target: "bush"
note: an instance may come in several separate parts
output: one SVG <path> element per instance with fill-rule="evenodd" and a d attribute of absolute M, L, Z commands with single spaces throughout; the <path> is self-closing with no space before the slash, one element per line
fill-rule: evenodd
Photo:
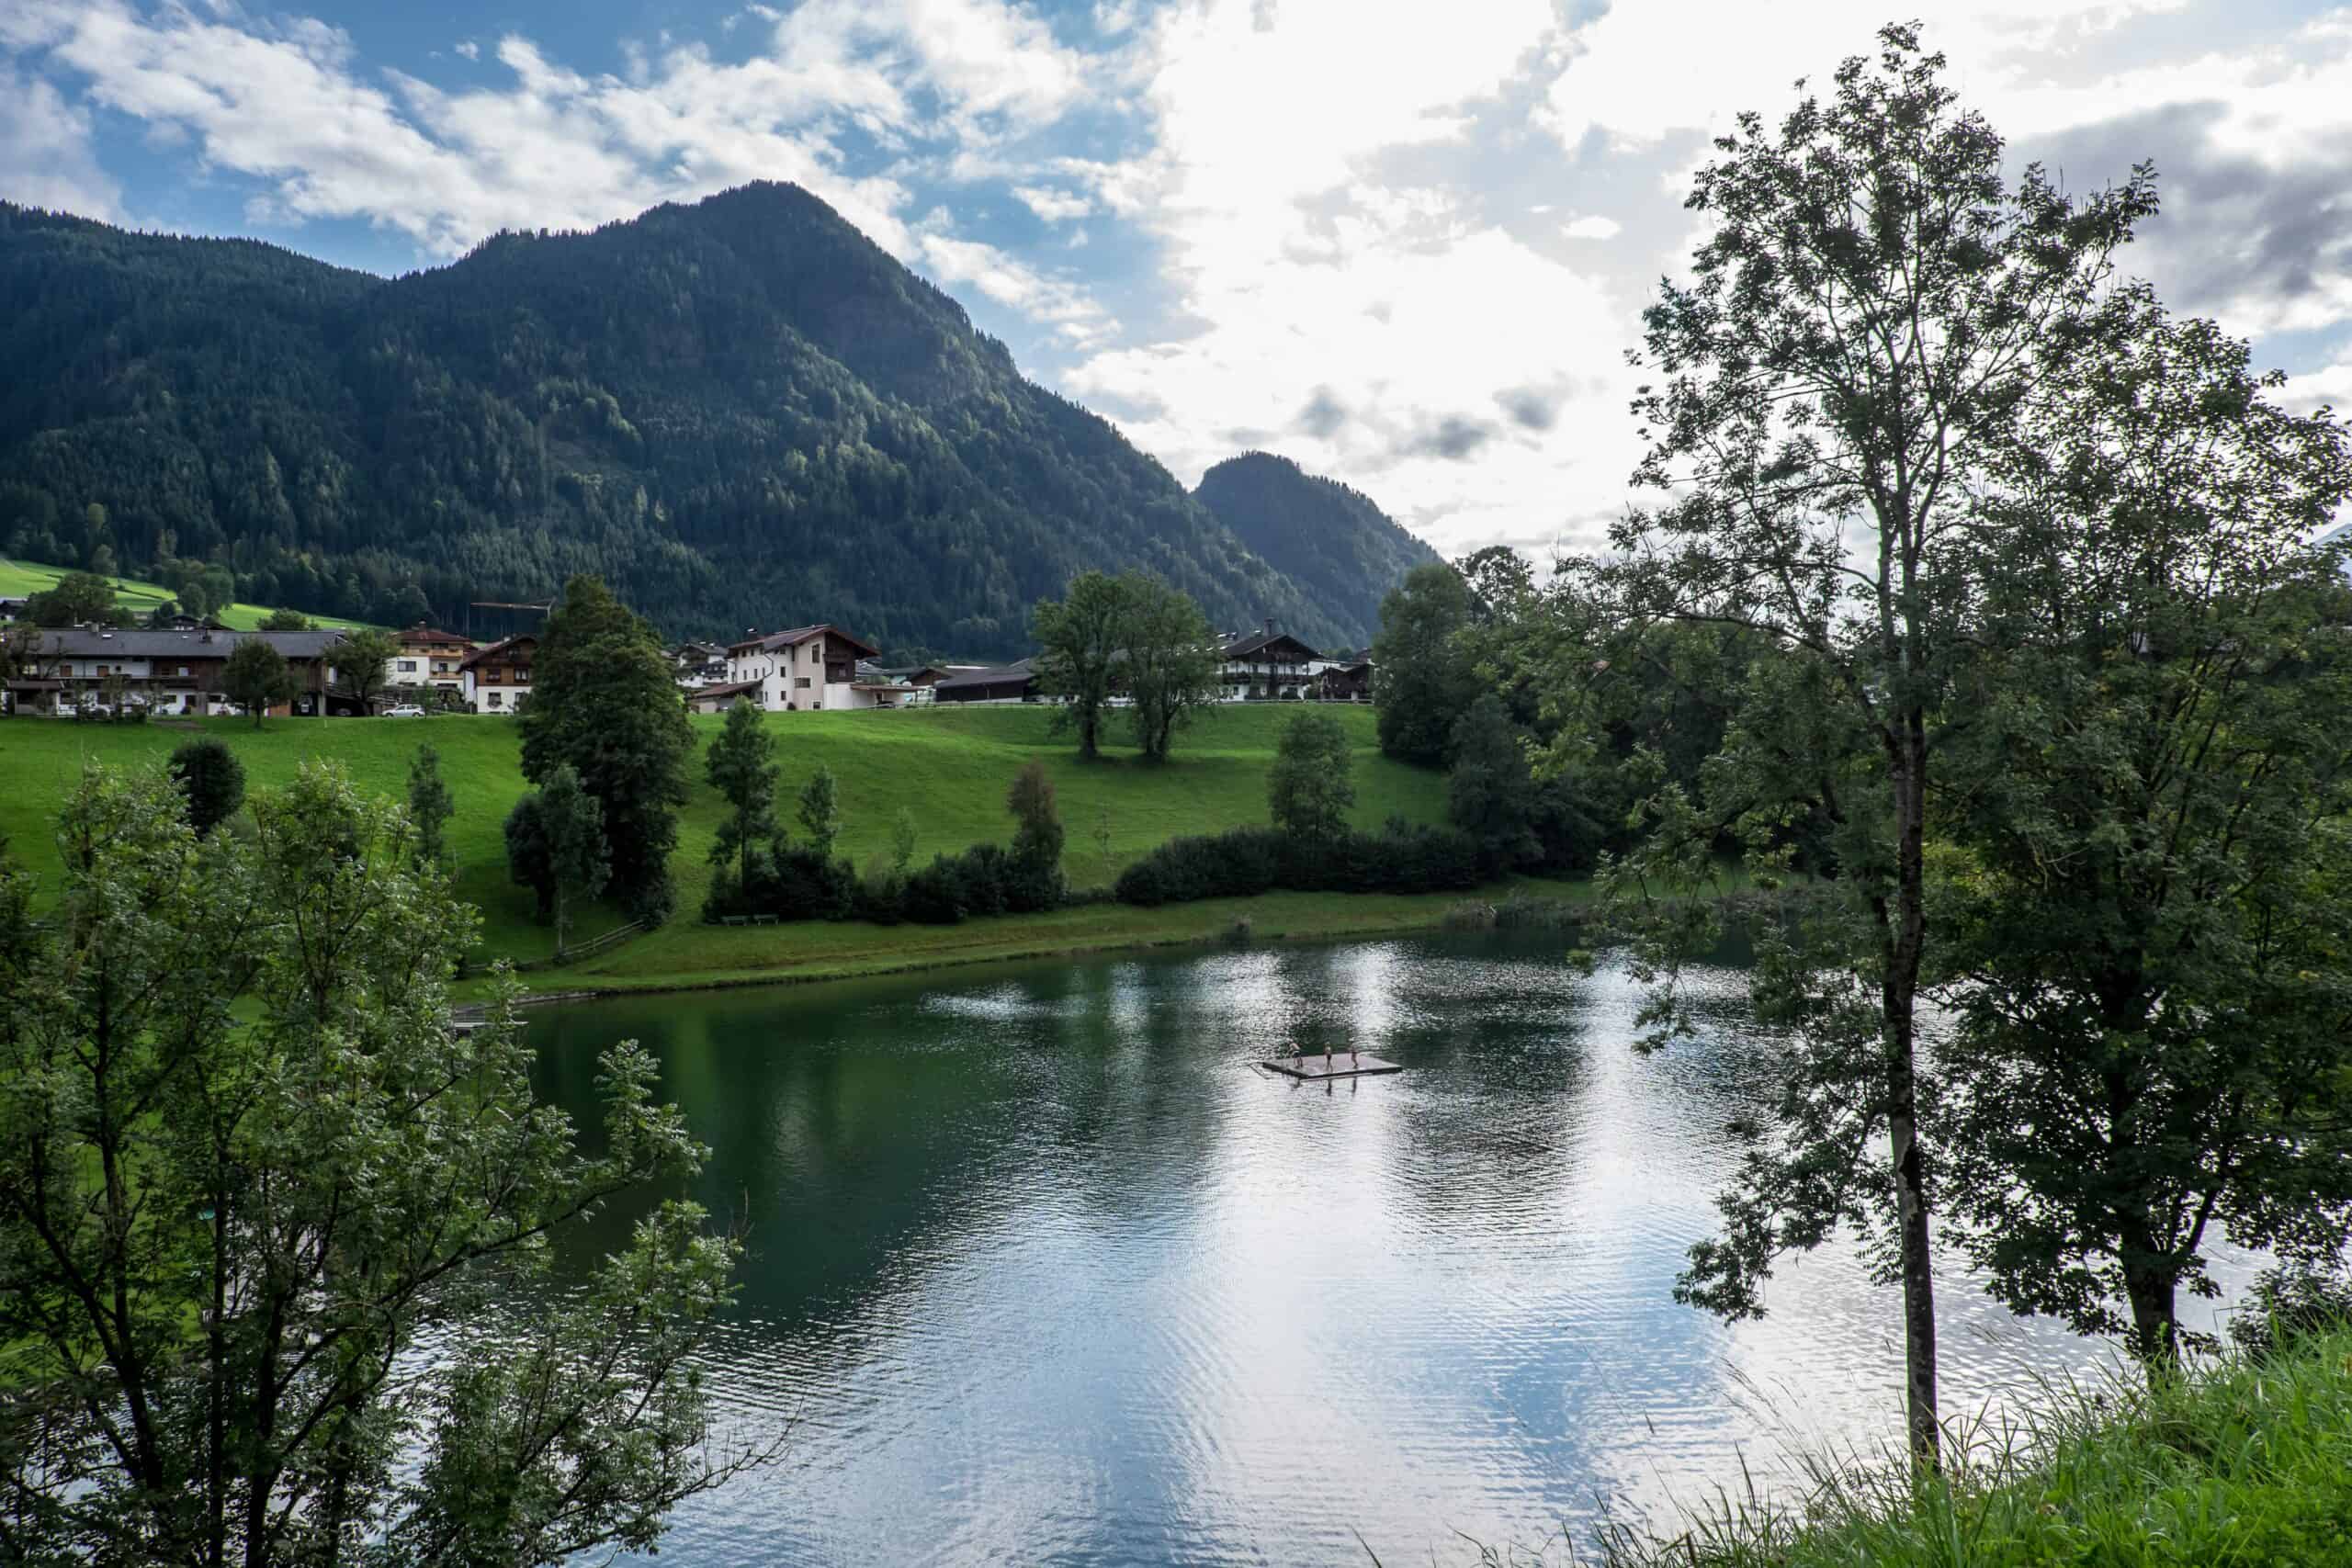
<path fill-rule="evenodd" d="M 207 737 L 184 743 L 172 753 L 168 768 L 187 801 L 188 823 L 199 836 L 209 833 L 216 825 L 233 815 L 244 799 L 244 774 L 240 761 L 226 744 L 215 738 Z"/>
<path fill-rule="evenodd" d="M 1170 840 L 1125 870 L 1113 889 L 1120 902 L 1146 907 L 1216 897 L 1249 897 L 1277 889 L 1326 892 L 1423 892 L 1467 890 L 1482 882 L 1477 844 L 1469 836 L 1453 829 L 1421 826 L 1393 818 L 1377 834 L 1350 831 L 1327 836 L 1297 837 L 1257 828 L 1237 829 L 1219 835 Z"/>

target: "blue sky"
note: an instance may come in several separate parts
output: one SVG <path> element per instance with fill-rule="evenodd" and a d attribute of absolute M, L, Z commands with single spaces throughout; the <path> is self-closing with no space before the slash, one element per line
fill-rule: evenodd
<path fill-rule="evenodd" d="M 799 181 L 967 305 L 1035 377 L 1105 413 L 1188 483 L 1217 457 L 1262 446 L 1357 486 L 1449 554 L 1498 540 L 1537 549 L 1589 543 L 1623 502 L 1635 448 L 1623 355 L 1659 275 L 1681 270 L 1696 231 L 1680 200 L 1709 137 L 1741 108 L 1784 106 L 1798 74 L 1824 75 L 1893 14 L 1881 5 L 1576 0 L 495 0 L 247 6 L 232 0 L 0 0 L 0 196 L 152 229 L 252 235 L 381 274 L 446 264 L 500 227 L 581 228 L 761 177 Z M 2263 0 L 1963 0 L 1922 10 L 1962 90 L 2030 157 L 2087 186 L 2154 158 L 2166 208 L 2131 260 L 2179 309 L 2218 316 L 2290 376 L 2290 400 L 2352 405 L 2352 9 Z"/>

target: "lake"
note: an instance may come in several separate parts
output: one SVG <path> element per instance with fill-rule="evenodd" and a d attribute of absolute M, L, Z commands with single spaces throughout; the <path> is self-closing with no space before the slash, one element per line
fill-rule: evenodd
<path fill-rule="evenodd" d="M 1758 1053 L 1736 968 L 1700 974 L 1703 1038 L 1645 1058 L 1631 1048 L 1638 989 L 1618 968 L 1581 976 L 1562 960 L 1560 937 L 1481 934 L 1336 945 L 1278 944 L 967 971 L 868 983 L 665 996 L 534 1010 L 541 1092 L 591 1121 L 594 1052 L 613 1038 L 642 1039 L 713 1158 L 694 1195 L 751 1223 L 741 1303 L 711 1346 L 722 1421 L 790 1434 L 784 1462 L 682 1508 L 662 1557 L 683 1564 L 1363 1562 L 1358 1536 L 1386 1562 L 1474 1560 L 1457 1531 L 1499 1547 L 1738 1483 L 1743 1461 L 1767 1484 L 1790 1484 L 1795 1452 L 1878 1449 L 1899 1435 L 1901 1345 L 1893 1298 L 1842 1248 L 1784 1266 L 1764 1322 L 1728 1327 L 1670 1301 L 1670 1284 L 1737 1154 L 1724 1126 L 1755 1087 Z M 2030 1397 L 2035 1376 L 2104 1365 L 2110 1348 L 2007 1314 L 1951 1270 L 1939 1300 L 1948 1413 Z M 1405 1066 L 1398 1076 L 1303 1086 L 1252 1066 L 1295 1044 L 1370 1050 Z"/>

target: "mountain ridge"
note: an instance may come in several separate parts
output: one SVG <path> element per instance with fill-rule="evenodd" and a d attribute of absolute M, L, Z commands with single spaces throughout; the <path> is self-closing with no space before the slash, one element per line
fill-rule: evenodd
<path fill-rule="evenodd" d="M 1378 626 L 1380 601 L 1414 566 L 1442 559 L 1437 551 L 1388 517 L 1368 496 L 1340 481 L 1307 472 L 1290 457 L 1253 449 L 1209 468 L 1193 492 L 1244 545 L 1363 631 L 1353 647 L 1367 646 Z"/>
<path fill-rule="evenodd" d="M 458 620 L 474 600 L 544 600 L 573 571 L 597 571 L 673 636 L 731 636 L 745 626 L 835 620 L 888 647 L 988 654 L 1026 649 L 1026 612 L 1079 570 L 1147 567 L 1193 594 L 1218 625 L 1282 620 L 1313 641 L 1363 640 L 1370 629 L 1326 590 L 1308 591 L 1266 561 L 1104 419 L 1032 381 L 953 298 L 898 263 L 798 186 L 759 183 L 576 233 L 502 232 L 449 265 L 386 280 L 256 241 L 140 235 L 86 220 L 0 203 L 0 355 L 18 369 L 0 394 L 0 553 L 75 562 L 103 542 L 124 570 L 206 558 L 231 566 L 242 597 L 377 621 Z"/>

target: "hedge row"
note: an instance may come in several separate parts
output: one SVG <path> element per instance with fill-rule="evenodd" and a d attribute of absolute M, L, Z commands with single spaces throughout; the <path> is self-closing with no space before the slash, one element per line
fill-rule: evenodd
<path fill-rule="evenodd" d="M 785 922 L 813 919 L 950 924 L 970 916 L 1038 911 L 1060 907 L 1066 896 L 1059 866 L 1031 863 L 993 844 L 978 844 L 958 855 L 936 857 L 930 865 L 905 876 L 881 870 L 861 879 L 848 860 L 831 859 L 803 846 L 780 844 L 769 851 L 754 851 L 747 879 L 732 866 L 718 867 L 702 912 L 707 922 L 729 916 L 767 916 Z"/>
<path fill-rule="evenodd" d="M 1393 818 L 1378 834 L 1354 831 L 1328 836 L 1296 836 L 1264 828 L 1240 828 L 1216 835 L 1170 840 L 1124 871 L 1114 893 L 1120 902 L 1148 907 L 1214 897 L 1251 896 L 1271 890 L 1415 893 L 1457 891 L 1477 886 L 1483 880 L 1478 844 L 1469 835 L 1452 828 L 1419 826 Z"/>

